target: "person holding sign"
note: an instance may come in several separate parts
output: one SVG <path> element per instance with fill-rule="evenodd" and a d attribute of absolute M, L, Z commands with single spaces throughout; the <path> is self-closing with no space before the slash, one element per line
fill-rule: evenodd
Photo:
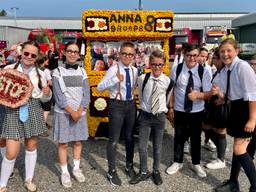
<path fill-rule="evenodd" d="M 132 178 L 135 174 L 133 167 L 134 145 L 133 131 L 134 129 L 136 114 L 135 92 L 137 77 L 137 69 L 131 65 L 134 63 L 135 53 L 135 48 L 133 43 L 129 42 L 125 42 L 121 45 L 119 54 L 120 62 L 116 65 L 112 65 L 109 69 L 106 74 L 100 82 L 97 87 L 98 91 L 103 91 L 107 89 L 110 91 L 109 114 L 109 140 L 107 146 L 107 154 L 108 164 L 109 170 L 107 174 L 107 177 L 111 184 L 115 186 L 121 186 L 121 181 L 117 175 L 116 166 L 116 149 L 122 128 L 124 128 L 125 136 L 126 144 L 125 142 L 126 152 L 126 168 L 125 170 L 128 176 Z"/>
<path fill-rule="evenodd" d="M 24 187 L 29 191 L 36 191 L 37 187 L 33 182 L 34 173 L 37 157 L 38 136 L 48 130 L 44 122 L 43 112 L 40 101 L 45 102 L 51 99 L 51 92 L 47 84 L 47 82 L 43 72 L 37 68 L 36 62 L 39 52 L 39 46 L 35 42 L 29 41 L 24 43 L 23 42 L 21 59 L 15 64 L 7 66 L 10 69 L 14 69 L 26 75 L 30 80 L 33 86 L 32 93 L 28 101 L 22 105 L 16 108 L 6 107 L 6 111 L 3 120 L 3 128 L 1 137 L 6 139 L 7 150 L 2 162 L 1 167 L 0 188 L 0 192 L 5 192 L 8 180 L 13 170 L 16 159 L 20 150 L 20 144 L 23 137 L 25 140 L 25 180 Z M 4 88 L 9 89 L 10 86 Z"/>

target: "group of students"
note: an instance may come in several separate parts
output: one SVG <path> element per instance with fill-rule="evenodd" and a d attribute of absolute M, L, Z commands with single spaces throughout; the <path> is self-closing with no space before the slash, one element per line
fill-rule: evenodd
<path fill-rule="evenodd" d="M 200 165 L 201 155 L 201 135 L 205 106 L 205 100 L 215 97 L 214 105 L 219 105 L 224 103 L 228 100 L 231 106 L 231 111 L 228 123 L 224 127 L 204 121 L 216 132 L 211 132 L 210 137 L 216 145 L 218 153 L 218 160 L 224 162 L 225 146 L 225 130 L 234 137 L 233 154 L 230 179 L 221 186 L 216 188 L 215 191 L 239 191 L 238 175 L 242 166 L 251 184 L 250 192 L 256 191 L 256 173 L 251 154 L 247 147 L 253 140 L 255 134 L 256 114 L 256 84 L 254 72 L 247 62 L 240 60 L 237 56 L 237 43 L 232 39 L 226 39 L 220 45 L 219 50 L 215 52 L 216 62 L 222 65 L 217 71 L 213 81 L 210 71 L 198 63 L 199 48 L 190 44 L 184 51 L 184 61 L 173 68 L 170 78 L 163 73 L 166 60 L 164 53 L 158 50 L 151 53 L 149 60 L 151 72 L 138 77 L 137 69 L 132 65 L 135 57 L 135 45 L 131 42 L 123 42 L 120 48 L 119 61 L 116 65 L 111 66 L 97 86 L 98 91 L 110 90 L 109 108 L 109 138 L 106 149 L 108 164 L 107 178 L 113 186 L 120 186 L 121 182 L 116 169 L 116 148 L 123 128 L 125 135 L 126 161 L 125 173 L 130 177 L 129 184 L 136 184 L 147 179 L 152 176 L 153 181 L 157 186 L 163 183 L 160 171 L 161 151 L 166 118 L 174 122 L 174 163 L 166 169 L 167 174 L 174 174 L 183 167 L 183 149 L 185 141 L 189 138 L 191 143 L 192 168 L 199 177 L 207 177 L 206 173 Z M 81 141 L 88 139 L 88 129 L 86 115 L 86 110 L 90 101 L 90 90 L 86 71 L 78 65 L 79 53 L 79 46 L 71 41 L 65 46 L 64 53 L 66 57 L 66 63 L 54 70 L 52 84 L 54 97 L 56 102 L 54 107 L 53 134 L 54 140 L 58 142 L 58 153 L 61 170 L 61 182 L 64 187 L 71 187 L 72 183 L 67 164 L 67 153 L 68 143 L 72 141 L 73 153 L 73 159 L 72 174 L 78 182 L 84 182 L 85 178 L 80 167 L 80 162 L 82 147 Z M 52 95 L 44 75 L 38 67 L 37 60 L 39 53 L 39 48 L 37 44 L 29 41 L 22 44 L 22 51 L 21 58 L 16 64 L 8 66 L 28 75 L 34 87 L 31 97 L 28 102 L 28 117 L 24 119 L 20 108 L 15 109 L 4 107 L 1 137 L 7 147 L 6 153 L 3 147 L 1 151 L 3 157 L 0 180 L 0 192 L 5 192 L 8 180 L 13 170 L 15 161 L 19 151 L 22 139 L 25 138 L 25 187 L 29 191 L 36 191 L 37 187 L 33 182 L 34 173 L 37 157 L 38 136 L 46 131 L 41 103 L 49 101 Z M 140 164 L 139 173 L 135 172 L 133 164 L 134 152 L 134 139 L 133 135 L 136 121 L 139 131 L 139 150 Z M 147 165 L 149 135 L 152 134 L 153 152 L 153 172 L 149 172 Z M 135 98 L 135 90 L 138 83 L 140 108 L 137 114 Z"/>
<path fill-rule="evenodd" d="M 253 154 L 246 150 L 255 151 L 256 97 L 256 88 L 255 73 L 248 63 L 238 58 L 237 42 L 233 39 L 226 39 L 220 44 L 219 48 L 215 51 L 213 60 L 216 64 L 217 71 L 213 75 L 211 69 L 198 59 L 208 50 L 189 44 L 184 51 L 184 61 L 173 68 L 170 78 L 163 74 L 163 69 L 166 61 L 162 52 L 156 51 L 151 54 L 150 61 L 151 73 L 139 76 L 138 81 L 140 108 L 137 118 L 136 115 L 134 91 L 136 87 L 137 70 L 131 64 L 135 54 L 134 44 L 128 42 L 123 44 L 120 49 L 120 64 L 111 67 L 96 88 L 100 91 L 107 89 L 110 91 L 109 116 L 109 139 L 107 147 L 107 155 L 109 170 L 106 176 L 112 185 L 120 186 L 121 182 L 116 169 L 116 146 L 120 136 L 121 129 L 125 129 L 126 163 L 125 171 L 130 178 L 129 184 L 136 184 L 147 179 L 152 176 L 153 181 L 157 186 L 163 183 L 159 169 L 161 155 L 161 151 L 166 114 L 167 118 L 174 121 L 174 163 L 166 169 L 167 174 L 174 174 L 183 167 L 184 143 L 189 137 L 191 144 L 192 170 L 200 177 L 207 177 L 206 173 L 200 164 L 201 156 L 201 133 L 203 126 L 206 130 L 207 134 L 217 146 L 217 159 L 208 163 L 206 167 L 210 169 L 225 168 L 226 132 L 234 138 L 233 151 L 230 179 L 214 190 L 218 192 L 225 191 L 239 191 L 238 176 L 242 166 L 251 184 L 250 192 L 256 191 L 255 167 L 253 163 Z M 212 116 L 205 118 L 205 101 L 215 110 L 228 101 L 231 110 L 226 124 Z M 134 144 L 133 135 L 133 129 L 136 120 L 139 131 L 139 143 L 140 171 L 136 174 L 133 167 Z M 147 144 L 149 139 L 152 132 L 153 152 L 153 172 L 149 172 L 147 166 Z"/>
<path fill-rule="evenodd" d="M 18 108 L 13 108 L 1 106 L 1 153 L 3 158 L 1 166 L 0 187 L 0 192 L 6 192 L 8 180 L 13 172 L 14 164 L 20 150 L 20 145 L 24 138 L 25 150 L 25 178 L 24 187 L 29 191 L 36 191 L 37 187 L 33 180 L 35 167 L 37 159 L 38 136 L 42 135 L 47 130 L 43 114 L 42 103 L 48 102 L 52 96 L 52 92 L 48 84 L 44 73 L 39 69 L 38 62 L 38 58 L 40 51 L 38 44 L 32 41 L 22 43 L 21 56 L 17 63 L 12 65 L 8 65 L 5 69 L 15 69 L 27 75 L 33 85 L 33 89 L 32 94 L 28 102 Z M 67 166 L 67 151 L 68 143 L 72 141 L 73 147 L 73 168 L 72 173 L 78 182 L 84 182 L 85 178 L 80 168 L 80 162 L 82 147 L 81 141 L 87 139 L 88 135 L 88 131 L 86 113 L 86 109 L 90 100 L 90 91 L 87 74 L 83 68 L 79 67 L 77 61 L 79 58 L 79 48 L 76 43 L 71 42 L 65 45 L 64 53 L 66 57 L 66 62 L 61 66 L 54 70 L 53 75 L 53 94 L 55 98 L 54 115 L 53 125 L 54 127 L 54 140 L 58 142 L 58 152 L 59 160 L 62 172 L 61 177 L 61 181 L 64 186 L 69 187 L 72 185 L 69 172 Z"/>

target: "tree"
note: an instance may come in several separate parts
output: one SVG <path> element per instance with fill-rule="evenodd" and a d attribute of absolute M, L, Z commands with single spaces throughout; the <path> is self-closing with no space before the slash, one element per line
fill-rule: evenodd
<path fill-rule="evenodd" d="M 0 16 L 6 16 L 7 14 L 7 13 L 3 8 L 0 13 Z"/>

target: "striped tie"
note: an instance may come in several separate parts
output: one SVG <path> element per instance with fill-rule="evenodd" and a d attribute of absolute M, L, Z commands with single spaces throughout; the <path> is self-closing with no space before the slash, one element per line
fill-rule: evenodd
<path fill-rule="evenodd" d="M 152 92 L 152 96 L 151 109 L 152 114 L 154 115 L 158 112 L 160 107 L 159 102 L 159 100 L 160 90 L 157 83 L 158 80 L 157 79 L 153 79 L 154 81 Z"/>

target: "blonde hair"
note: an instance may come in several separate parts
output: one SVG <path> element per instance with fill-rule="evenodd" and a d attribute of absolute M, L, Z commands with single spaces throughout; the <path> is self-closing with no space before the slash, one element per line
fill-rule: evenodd
<path fill-rule="evenodd" d="M 231 45 L 236 49 L 238 48 L 238 44 L 236 40 L 235 42 L 235 40 L 231 38 L 228 38 L 223 41 L 221 43 L 219 47 L 220 50 L 222 47 L 223 46 L 226 44 L 230 44 Z"/>

